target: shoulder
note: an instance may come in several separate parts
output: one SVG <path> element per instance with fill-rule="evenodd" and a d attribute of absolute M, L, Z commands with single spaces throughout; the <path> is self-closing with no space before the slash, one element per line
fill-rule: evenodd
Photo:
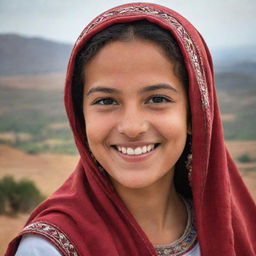
<path fill-rule="evenodd" d="M 24 235 L 23 234 L 22 239 L 16 252 L 15 256 L 43 256 L 47 255 L 56 256 L 61 256 L 60 252 L 57 249 L 54 245 L 44 238 L 40 236 L 32 234 L 27 234 L 29 235 Z"/>

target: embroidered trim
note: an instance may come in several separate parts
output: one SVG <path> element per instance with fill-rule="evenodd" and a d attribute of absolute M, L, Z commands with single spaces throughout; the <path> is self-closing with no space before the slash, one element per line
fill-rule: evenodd
<path fill-rule="evenodd" d="M 47 222 L 42 222 L 38 221 L 40 222 L 35 222 L 30 224 L 23 229 L 22 233 L 35 233 L 43 236 L 50 239 L 61 251 L 65 253 L 65 256 L 78 256 L 78 254 L 74 246 L 64 233 L 52 224 L 46 223 Z"/>
<path fill-rule="evenodd" d="M 193 227 L 191 230 L 186 236 L 183 240 L 175 242 L 175 244 L 166 245 L 160 246 L 160 245 L 155 247 L 156 250 L 158 255 L 161 256 L 180 256 L 186 253 L 191 249 L 193 248 L 197 241 L 197 234 L 195 229 Z"/>
<path fill-rule="evenodd" d="M 83 36 L 92 30 L 93 28 L 107 20 L 111 19 L 113 17 L 118 17 L 130 14 L 146 14 L 151 16 L 155 16 L 163 20 L 168 23 L 175 29 L 182 40 L 189 55 L 191 62 L 196 74 L 197 82 L 198 83 L 201 96 L 202 105 L 206 113 L 207 124 L 208 126 L 210 122 L 209 101 L 208 88 L 207 88 L 205 76 L 202 66 L 202 59 L 198 50 L 195 44 L 190 36 L 186 30 L 180 22 L 175 18 L 169 14 L 161 10 L 159 10 L 154 7 L 143 5 L 137 6 L 127 6 L 114 9 L 106 12 L 99 16 L 90 23 L 82 32 L 76 42 L 76 44 L 79 43 Z"/>

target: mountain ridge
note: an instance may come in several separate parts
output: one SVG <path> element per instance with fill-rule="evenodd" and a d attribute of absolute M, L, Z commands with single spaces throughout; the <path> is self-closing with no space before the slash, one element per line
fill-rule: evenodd
<path fill-rule="evenodd" d="M 0 75 L 28 75 L 48 73 L 59 72 L 65 72 L 70 54 L 73 46 L 70 44 L 37 37 L 31 37 L 15 34 L 0 34 Z M 213 48 L 211 51 L 216 72 L 220 72 L 234 70 L 238 71 L 242 69 L 243 72 L 255 72 L 256 68 L 256 47 L 249 45 L 247 46 L 240 46 L 233 48 Z"/>
<path fill-rule="evenodd" d="M 54 72 L 62 72 L 66 69 L 69 57 L 72 47 L 70 44 L 62 43 L 40 38 L 36 37 L 25 37 L 20 35 L 14 34 L 0 34 L 0 75 L 17 75 L 34 74 Z"/>

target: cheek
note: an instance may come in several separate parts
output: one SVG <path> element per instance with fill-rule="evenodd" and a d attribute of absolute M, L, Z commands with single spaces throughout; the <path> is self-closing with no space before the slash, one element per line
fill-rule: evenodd
<path fill-rule="evenodd" d="M 105 115 L 100 115 L 92 111 L 88 111 L 86 112 L 85 113 L 85 123 L 87 139 L 90 147 L 94 147 L 96 143 L 97 144 L 102 143 L 107 139 L 107 137 L 112 129 L 113 125 L 113 121 L 110 117 L 106 118 Z"/>
<path fill-rule="evenodd" d="M 179 140 L 179 138 L 183 138 L 186 137 L 188 130 L 188 124 L 186 112 L 186 111 L 181 110 L 183 111 L 175 110 L 177 111 L 170 111 L 167 113 L 163 115 L 159 115 L 159 114 L 155 117 L 153 122 L 155 127 L 161 133 L 163 137 L 168 138 L 176 139 Z"/>

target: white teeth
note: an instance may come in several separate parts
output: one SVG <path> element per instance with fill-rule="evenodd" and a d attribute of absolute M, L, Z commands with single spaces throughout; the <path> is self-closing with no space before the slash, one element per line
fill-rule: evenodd
<path fill-rule="evenodd" d="M 139 147 L 138 147 L 134 150 L 134 154 L 137 155 L 142 154 L 142 149 Z"/>
<path fill-rule="evenodd" d="M 147 146 L 146 145 L 141 147 L 137 147 L 134 149 L 130 147 L 126 148 L 126 147 L 117 146 L 118 151 L 124 154 L 131 155 L 140 155 L 151 151 L 156 147 L 154 146 L 156 145 L 152 144 Z"/>
<path fill-rule="evenodd" d="M 134 155 L 134 150 L 131 148 L 127 148 L 127 150 L 126 154 L 130 155 Z"/>

